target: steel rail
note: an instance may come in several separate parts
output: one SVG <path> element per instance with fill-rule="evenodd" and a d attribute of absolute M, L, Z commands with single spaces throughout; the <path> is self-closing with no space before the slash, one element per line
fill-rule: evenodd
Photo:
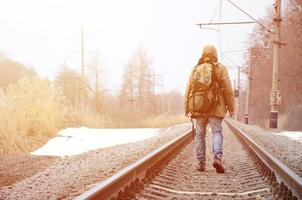
<path fill-rule="evenodd" d="M 227 124 L 235 134 L 249 146 L 251 150 L 255 152 L 257 156 L 261 159 L 264 164 L 274 172 L 276 176 L 279 181 L 279 183 L 283 182 L 292 192 L 298 199 L 302 199 L 302 178 L 300 177 L 294 172 L 290 169 L 284 164 L 257 144 L 246 134 L 241 130 L 232 122 L 228 119 L 225 120 Z"/>
<path fill-rule="evenodd" d="M 174 152 L 178 150 L 193 139 L 193 131 L 188 131 L 175 139 L 169 142 L 130 165 L 124 168 L 123 169 L 107 179 L 75 198 L 76 200 L 80 200 L 85 199 L 85 200 L 100 199 L 104 200 L 113 198 L 117 196 L 119 192 L 123 190 L 133 182 L 137 180 L 140 180 L 144 178 L 147 172 L 150 168 L 156 164 L 161 160 L 166 158 Z"/>

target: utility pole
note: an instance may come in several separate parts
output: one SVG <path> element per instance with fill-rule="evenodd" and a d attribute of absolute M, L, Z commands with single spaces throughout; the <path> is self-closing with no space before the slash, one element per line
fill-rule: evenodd
<path fill-rule="evenodd" d="M 82 79 L 80 85 L 80 99 L 79 97 L 80 101 L 79 104 L 81 112 L 83 110 L 84 98 L 84 29 L 82 25 L 81 30 L 81 73 Z"/>
<path fill-rule="evenodd" d="M 133 97 L 133 89 L 131 85 L 130 92 L 130 99 L 131 107 L 131 111 L 133 111 L 134 104 L 135 100 Z"/>
<path fill-rule="evenodd" d="M 237 102 L 237 117 L 236 117 L 239 122 L 239 115 L 240 101 L 240 66 L 238 66 L 238 80 L 237 87 L 238 91 Z"/>
<path fill-rule="evenodd" d="M 155 99 L 155 83 L 156 85 L 155 80 L 155 71 L 153 68 L 152 73 L 152 111 L 154 115 L 156 114 L 156 110 Z"/>
<path fill-rule="evenodd" d="M 81 30 L 81 73 L 83 79 L 84 77 L 84 30 L 82 25 Z"/>
<path fill-rule="evenodd" d="M 98 114 L 100 112 L 99 97 L 99 75 L 100 75 L 98 59 L 98 53 L 96 50 L 94 57 L 95 55 L 95 59 L 92 61 L 95 62 L 91 65 L 95 65 L 91 67 L 94 67 L 95 77 L 95 103 L 96 113 Z"/>
<path fill-rule="evenodd" d="M 252 47 L 250 50 L 250 55 L 248 69 L 248 75 L 247 79 L 248 77 L 247 86 L 246 97 L 245 114 L 245 124 L 248 124 L 249 118 L 249 108 L 250 96 L 250 92 L 252 77 L 252 56 L 253 52 L 252 51 Z"/>
<path fill-rule="evenodd" d="M 282 22 L 281 15 L 281 0 L 275 0 L 274 9 L 275 9 L 274 22 L 274 28 L 275 28 L 273 36 L 274 36 L 273 43 L 273 60 L 272 81 L 272 87 L 270 99 L 271 108 L 270 117 L 270 122 L 269 127 L 272 128 L 277 128 L 278 120 L 278 108 L 280 105 L 281 101 L 281 97 L 278 84 L 279 78 L 278 72 L 279 64 L 279 50 L 282 44 L 280 40 L 280 34 L 281 20 Z"/>
<path fill-rule="evenodd" d="M 222 48 L 223 50 L 222 42 L 221 37 L 222 39 L 221 29 L 221 25 L 219 24 L 218 27 L 218 31 L 219 29 L 218 33 L 219 47 L 219 55 L 222 59 Z M 220 0 L 219 5 L 219 22 L 220 24 L 221 23 L 222 17 L 222 0 Z"/>

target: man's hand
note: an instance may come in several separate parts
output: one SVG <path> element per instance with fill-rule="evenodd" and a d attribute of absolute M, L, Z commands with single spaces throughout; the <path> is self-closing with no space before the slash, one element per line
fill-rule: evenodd
<path fill-rule="evenodd" d="M 191 113 L 189 112 L 185 112 L 185 116 L 191 118 Z"/>
<path fill-rule="evenodd" d="M 232 119 L 234 116 L 234 111 L 229 111 L 229 114 Z"/>

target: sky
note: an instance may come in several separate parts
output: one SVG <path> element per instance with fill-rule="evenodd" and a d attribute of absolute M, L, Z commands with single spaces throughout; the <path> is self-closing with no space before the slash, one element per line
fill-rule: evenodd
<path fill-rule="evenodd" d="M 43 77 L 53 80 L 64 63 L 73 69 L 81 71 L 81 26 L 84 30 L 85 68 L 85 74 L 89 74 L 87 67 L 93 53 L 97 51 L 102 70 L 102 84 L 105 89 L 114 93 L 118 92 L 122 79 L 123 69 L 137 49 L 142 46 L 147 50 L 152 62 L 152 66 L 159 75 L 159 84 L 158 91 L 162 92 L 176 89 L 183 94 L 189 74 L 200 56 L 204 45 L 211 44 L 216 46 L 219 52 L 247 49 L 248 36 L 256 25 L 252 24 L 246 25 L 239 25 L 211 26 L 212 29 L 201 29 L 195 24 L 209 22 L 212 18 L 212 22 L 219 22 L 220 18 L 222 22 L 245 21 L 252 21 L 226 0 L 109 0 L 29 0 L 25 1 L 19 0 L 0 0 L 0 21 L 1 27 L 0 36 L 0 50 L 15 60 L 29 67 L 33 68 Z M 268 8 L 273 6 L 273 0 L 231 0 L 244 10 L 257 19 L 265 16 Z M 229 67 L 231 79 L 237 78 L 235 63 L 243 67 L 245 60 L 245 51 L 240 52 L 227 54 L 234 62 L 220 56 L 219 61 Z M 219 5 L 222 1 L 221 18 L 219 14 Z"/>

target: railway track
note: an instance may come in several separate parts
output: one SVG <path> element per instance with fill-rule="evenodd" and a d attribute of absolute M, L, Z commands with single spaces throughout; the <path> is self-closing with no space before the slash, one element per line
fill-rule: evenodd
<path fill-rule="evenodd" d="M 196 170 L 197 162 L 195 155 L 193 136 L 193 132 L 188 132 L 122 170 L 113 176 L 76 198 L 77 199 L 302 199 L 302 179 L 289 169 L 283 164 L 265 151 L 250 139 L 231 122 L 227 121 L 224 125 L 224 164 L 227 171 L 223 174 L 217 174 L 215 170 L 212 166 L 211 142 L 210 138 L 212 134 L 207 134 L 207 159 L 205 172 L 200 172 Z"/>

